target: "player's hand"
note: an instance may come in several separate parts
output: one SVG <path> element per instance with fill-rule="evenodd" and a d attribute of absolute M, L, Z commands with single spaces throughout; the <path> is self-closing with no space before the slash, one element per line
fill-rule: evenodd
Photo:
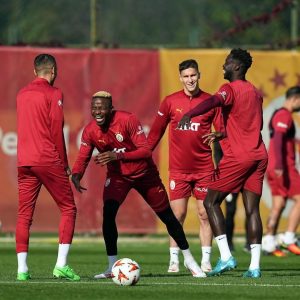
<path fill-rule="evenodd" d="M 189 116 L 185 115 L 184 115 L 178 123 L 177 128 L 178 129 L 189 129 L 191 125 L 191 118 Z"/>
<path fill-rule="evenodd" d="M 283 169 L 275 169 L 274 172 L 276 177 L 282 177 L 283 175 Z"/>
<path fill-rule="evenodd" d="M 112 161 L 117 160 L 117 155 L 116 153 L 111 151 L 106 151 L 108 152 L 98 153 L 94 160 L 96 164 L 101 164 L 103 166 L 107 164 Z"/>
<path fill-rule="evenodd" d="M 65 169 L 67 176 L 69 176 L 73 173 L 71 173 L 71 169 L 68 167 L 70 166 L 66 167 Z"/>
<path fill-rule="evenodd" d="M 203 143 L 210 145 L 216 141 L 218 141 L 222 139 L 223 137 L 223 133 L 221 132 L 211 132 L 211 133 L 203 135 L 202 137 L 203 139 Z"/>
<path fill-rule="evenodd" d="M 82 177 L 82 175 L 77 173 L 76 174 L 72 174 L 72 175 L 71 179 L 75 187 L 75 188 L 78 192 L 82 193 L 82 190 L 88 190 L 80 185 L 80 181 Z"/>

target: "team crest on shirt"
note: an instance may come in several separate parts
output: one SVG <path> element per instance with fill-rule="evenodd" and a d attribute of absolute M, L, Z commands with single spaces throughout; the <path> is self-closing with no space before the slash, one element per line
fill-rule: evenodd
<path fill-rule="evenodd" d="M 137 135 L 139 135 L 143 133 L 144 131 L 142 127 L 142 126 L 139 125 L 138 128 Z"/>
<path fill-rule="evenodd" d="M 170 189 L 173 190 L 174 190 L 176 185 L 174 180 L 171 180 L 170 183 Z"/>
<path fill-rule="evenodd" d="M 116 133 L 116 136 L 115 134 L 117 141 L 122 142 L 124 139 L 121 133 Z"/>
<path fill-rule="evenodd" d="M 58 100 L 58 106 L 62 106 L 63 104 L 62 100 Z"/>
<path fill-rule="evenodd" d="M 218 93 L 220 95 L 221 95 L 224 100 L 225 100 L 227 95 L 226 91 L 223 91 Z"/>
<path fill-rule="evenodd" d="M 110 178 L 107 178 L 105 182 L 105 187 L 108 187 L 110 183 Z"/>

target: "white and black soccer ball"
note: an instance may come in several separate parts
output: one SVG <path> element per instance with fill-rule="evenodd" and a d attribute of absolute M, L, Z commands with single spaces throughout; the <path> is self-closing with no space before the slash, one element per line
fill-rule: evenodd
<path fill-rule="evenodd" d="M 140 268 L 137 262 L 129 258 L 123 258 L 118 260 L 114 263 L 114 264 L 112 268 L 112 281 L 118 285 L 125 286 L 135 285 L 139 280 L 140 278 Z"/>

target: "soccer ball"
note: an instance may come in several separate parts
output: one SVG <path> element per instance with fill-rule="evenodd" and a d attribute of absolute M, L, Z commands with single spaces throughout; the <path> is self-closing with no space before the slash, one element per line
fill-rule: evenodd
<path fill-rule="evenodd" d="M 112 268 L 112 281 L 118 285 L 124 286 L 135 285 L 138 281 L 140 277 L 140 268 L 138 264 L 138 263 L 131 259 L 127 258 L 124 258 L 117 260 L 114 264 Z"/>

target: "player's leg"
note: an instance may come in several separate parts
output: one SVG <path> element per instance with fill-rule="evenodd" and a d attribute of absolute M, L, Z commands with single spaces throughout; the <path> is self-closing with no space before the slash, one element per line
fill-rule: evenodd
<path fill-rule="evenodd" d="M 172 200 L 170 201 L 170 205 L 173 211 L 175 216 L 178 220 L 182 226 L 183 226 L 186 216 L 187 210 L 188 198 L 180 198 L 182 199 L 178 199 Z M 175 240 L 170 236 L 170 249 L 169 247 L 170 257 L 168 271 L 169 272 L 174 273 L 179 272 L 179 251 L 180 249 L 177 244 Z"/>
<path fill-rule="evenodd" d="M 276 235 L 281 215 L 284 209 L 286 204 L 286 200 L 283 196 L 279 195 L 273 195 L 272 198 L 272 206 L 267 220 L 265 237 L 264 235 L 263 240 L 263 250 L 265 254 L 270 254 L 278 257 L 282 257 L 286 254 L 280 250 L 277 246 L 276 241 Z"/>
<path fill-rule="evenodd" d="M 292 253 L 297 254 L 295 255 L 300 255 L 300 248 L 295 242 L 296 238 L 296 234 L 297 228 L 299 224 L 300 218 L 300 195 L 295 195 L 291 197 L 294 202 L 291 208 L 288 218 L 288 223 L 286 232 L 284 233 L 282 246 Z"/>
<path fill-rule="evenodd" d="M 237 199 L 238 193 L 230 193 L 225 199 L 225 220 L 226 234 L 230 250 L 233 251 L 234 249 L 233 239 L 234 223 L 234 218 L 236 211 L 237 203 Z"/>
<path fill-rule="evenodd" d="M 263 228 L 260 213 L 259 207 L 262 190 L 263 182 L 265 171 L 267 167 L 267 159 L 263 159 L 254 163 L 246 180 L 242 192 L 243 196 L 243 200 L 247 221 L 247 228 L 250 247 L 251 259 L 249 268 L 243 275 L 243 277 L 257 278 L 261 277 L 260 266 L 260 259 L 262 247 L 262 238 Z"/>
<path fill-rule="evenodd" d="M 166 191 L 159 177 L 158 173 L 152 173 L 154 174 L 145 175 L 142 179 L 138 180 L 135 187 L 138 192 L 142 195 L 145 200 L 165 225 L 169 234 L 175 241 L 178 246 L 182 251 L 184 258 L 184 263 L 186 267 L 190 270 L 194 277 L 206 277 L 205 273 L 204 273 L 196 262 L 189 249 L 189 245 L 184 232 L 182 226 L 174 214 L 170 206 L 168 196 Z"/>
<path fill-rule="evenodd" d="M 43 185 L 44 185 L 55 201 L 60 211 L 59 240 L 57 260 L 53 272 L 53 276 L 56 278 L 61 278 L 73 281 L 80 281 L 80 276 L 76 274 L 74 270 L 68 265 L 68 257 L 73 238 L 77 211 L 72 190 L 68 176 L 62 166 L 50 166 L 48 167 L 33 167 L 34 172 L 40 179 Z"/>
<path fill-rule="evenodd" d="M 18 205 L 18 211 L 16 227 L 16 249 L 18 264 L 18 271 L 17 280 L 24 281 L 30 279 L 30 275 L 28 270 L 27 261 L 30 232 L 29 232 L 36 203 L 37 198 L 41 187 L 41 183 L 37 177 L 31 171 L 31 167 L 18 167 L 18 194 L 19 198 Z"/>
<path fill-rule="evenodd" d="M 211 267 L 210 259 L 212 250 L 212 231 L 210 226 L 209 221 L 203 202 L 203 200 L 197 199 L 197 204 L 199 223 L 200 221 L 199 237 L 201 244 L 202 255 L 201 262 L 201 268 L 205 273 L 210 272 L 212 268 Z"/>
<path fill-rule="evenodd" d="M 204 205 L 209 219 L 210 225 L 220 252 L 220 258 L 216 266 L 212 271 L 207 274 L 211 276 L 219 275 L 224 272 L 235 268 L 237 264 L 231 253 L 227 240 L 225 225 L 225 219 L 222 211 L 220 206 L 223 200 L 230 192 L 222 192 L 214 190 L 209 189 L 206 197 L 204 201 Z"/>
<path fill-rule="evenodd" d="M 108 266 L 105 271 L 94 276 L 95 279 L 100 279 L 111 278 L 111 272 L 113 264 L 117 261 L 117 256 L 118 252 L 117 245 L 118 235 L 118 231 L 116 222 L 116 218 L 119 208 L 124 201 L 128 193 L 131 188 L 131 183 L 125 180 L 119 176 L 114 176 L 106 179 L 103 195 L 104 206 L 103 207 L 103 218 L 102 229 L 103 237 L 105 242 L 106 252 L 108 260 Z"/>
<path fill-rule="evenodd" d="M 259 206 L 261 195 L 255 193 L 248 190 L 244 189 L 242 193 L 243 195 L 243 201 L 245 209 L 247 221 L 247 229 L 249 238 L 251 255 L 251 260 L 249 268 L 247 272 L 242 276 L 247 277 L 261 277 L 260 268 L 261 244 L 263 228 L 262 227 L 262 223 L 259 210 Z"/>

